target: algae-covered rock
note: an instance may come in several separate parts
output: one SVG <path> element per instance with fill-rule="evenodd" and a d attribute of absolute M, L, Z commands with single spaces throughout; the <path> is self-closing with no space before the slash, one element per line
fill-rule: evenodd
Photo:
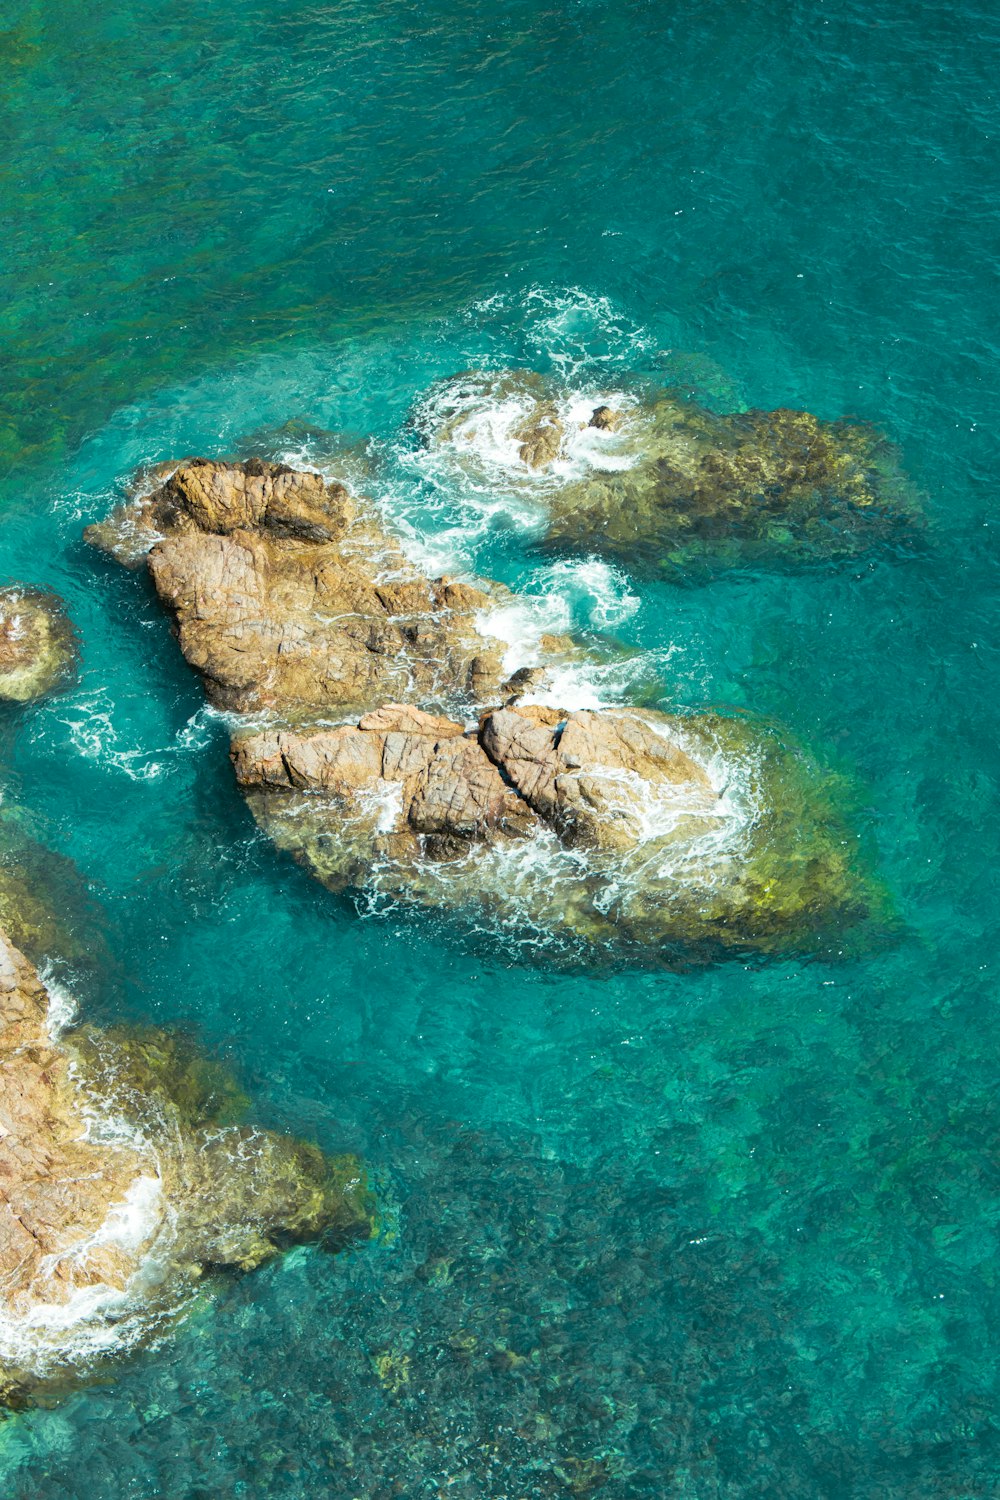
<path fill-rule="evenodd" d="M 0 699 L 15 702 L 31 702 L 66 683 L 75 668 L 77 649 L 74 633 L 61 602 L 54 594 L 17 585 L 0 589 Z"/>
<path fill-rule="evenodd" d="M 753 561 L 798 562 L 855 555 L 876 544 L 902 540 L 921 523 L 917 497 L 902 475 L 895 449 L 873 426 L 863 422 L 822 420 L 808 412 L 794 410 L 717 412 L 681 391 L 587 393 L 560 387 L 531 372 L 470 373 L 444 383 L 420 404 L 415 421 L 429 447 L 453 461 L 456 477 L 510 489 L 536 504 L 545 542 L 562 550 L 610 555 L 647 570 L 672 572 Z"/>
<path fill-rule="evenodd" d="M 354 1157 L 327 1158 L 315 1146 L 232 1120 L 244 1101 L 220 1070 L 198 1059 L 189 1044 L 160 1032 L 71 1028 L 63 997 L 50 994 L 25 956 L 0 932 L 0 1281 L 5 1292 L 0 1317 L 0 1401 L 22 1403 L 41 1390 L 62 1387 L 92 1371 L 95 1364 L 150 1337 L 190 1299 L 204 1271 L 217 1266 L 251 1270 L 291 1241 L 322 1238 L 334 1247 L 373 1231 L 373 1205 L 362 1166 Z"/>
<path fill-rule="evenodd" d="M 74 983 L 90 986 L 96 981 L 105 981 L 114 967 L 105 936 L 106 919 L 89 892 L 83 876 L 71 860 L 46 846 L 34 835 L 38 831 L 23 810 L 6 801 L 0 808 L 0 927 L 33 964 L 50 966 L 72 977 Z"/>
<path fill-rule="evenodd" d="M 806 561 L 855 555 L 878 543 L 902 540 L 919 520 L 915 500 L 900 472 L 894 449 L 876 429 L 860 422 L 825 422 L 802 410 L 751 411 L 719 416 L 689 401 L 665 396 L 625 415 L 616 431 L 617 455 L 631 462 L 611 471 L 596 468 L 554 491 L 549 501 L 546 541 L 567 550 L 600 551 L 643 567 L 668 571 L 750 561 Z"/>
<path fill-rule="evenodd" d="M 355 888 L 422 904 L 473 909 L 508 927 L 542 930 L 658 960 L 715 956 L 730 950 L 777 952 L 839 940 L 854 924 L 885 917 L 883 896 L 866 876 L 856 838 L 837 812 L 833 798 L 803 754 L 750 722 L 711 714 L 683 718 L 634 709 L 575 712 L 513 705 L 486 713 L 475 730 L 398 705 L 389 705 L 349 726 L 251 731 L 235 737 L 233 762 L 257 820 L 273 839 L 333 890 Z"/>

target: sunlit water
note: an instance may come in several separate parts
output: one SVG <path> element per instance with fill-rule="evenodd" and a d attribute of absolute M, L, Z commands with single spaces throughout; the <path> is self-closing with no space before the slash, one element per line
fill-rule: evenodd
<path fill-rule="evenodd" d="M 104 914 L 108 972 L 81 997 L 87 1017 L 182 1023 L 240 1071 L 261 1122 L 363 1153 L 377 1173 L 388 1229 L 380 1242 L 337 1259 L 303 1248 L 254 1276 L 215 1283 L 171 1338 L 53 1410 L 16 1414 L 0 1426 L 0 1493 L 12 1500 L 555 1496 L 961 1500 L 1000 1492 L 996 1338 L 1000 1261 L 997 801 L 996 389 L 997 12 L 973 4 L 505 4 L 110 3 L 10 1 L 0 39 L 8 95 L 4 321 L 2 574 L 61 593 L 83 639 L 79 685 L 3 722 L 3 786 L 53 847 L 76 860 Z M 307 427 L 254 441 L 335 468 L 375 495 L 426 566 L 498 576 L 531 596 L 505 623 L 512 642 L 538 627 L 610 633 L 644 653 L 572 687 L 590 701 L 627 701 L 656 681 L 663 706 L 731 705 L 777 719 L 862 787 L 862 819 L 903 922 L 894 944 L 844 961 L 727 964 L 681 973 L 568 970 L 428 913 L 369 912 L 327 894 L 262 840 L 231 779 L 225 722 L 206 708 L 146 582 L 87 552 L 79 532 L 111 505 L 116 481 L 145 459 L 236 452 L 248 436 L 291 420 Z M 531 367 L 598 394 L 637 378 L 683 379 L 720 407 L 785 405 L 873 419 L 899 443 L 932 522 L 918 553 L 803 573 L 736 570 L 694 588 L 635 580 L 620 566 L 540 555 L 523 501 L 451 485 L 420 452 L 413 403 L 437 381 L 482 364 Z"/>

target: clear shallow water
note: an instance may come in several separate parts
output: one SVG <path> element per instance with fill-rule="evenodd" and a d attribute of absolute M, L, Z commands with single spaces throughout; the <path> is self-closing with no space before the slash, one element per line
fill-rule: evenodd
<path fill-rule="evenodd" d="M 85 1001 L 92 1016 L 184 1023 L 240 1070 L 261 1121 L 363 1152 L 378 1171 L 399 1232 L 344 1259 L 305 1249 L 250 1279 L 222 1283 L 171 1340 L 62 1406 L 0 1423 L 0 1492 L 13 1497 L 418 1496 L 940 1497 L 993 1496 L 1000 1486 L 995 1337 L 998 1292 L 997 733 L 995 208 L 997 17 L 984 6 L 558 6 L 133 4 L 13 8 L 5 18 L 5 305 L 3 574 L 62 592 L 85 643 L 79 687 L 3 723 L 3 785 L 88 879 L 114 960 Z M 342 433 L 368 483 L 433 556 L 563 598 L 576 619 L 644 648 L 668 703 L 739 705 L 780 719 L 863 786 L 866 827 L 906 925 L 894 947 L 839 963 L 731 964 L 685 974 L 567 972 L 475 940 L 432 916 L 364 918 L 314 885 L 258 838 L 225 764 L 226 727 L 208 713 L 145 583 L 88 554 L 78 537 L 135 463 L 192 451 L 228 453 L 244 435 L 291 418 Z M 482 360 L 550 367 L 585 381 L 671 369 L 669 350 L 695 353 L 728 398 L 872 418 L 899 442 L 933 520 L 921 554 L 800 575 L 738 571 L 696 589 L 567 570 L 413 473 L 405 414 L 430 382 Z"/>

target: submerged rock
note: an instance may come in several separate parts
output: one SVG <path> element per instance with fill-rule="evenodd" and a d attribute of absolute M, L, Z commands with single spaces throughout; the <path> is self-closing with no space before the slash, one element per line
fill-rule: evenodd
<path fill-rule="evenodd" d="M 39 831 L 25 811 L 5 799 L 0 809 L 0 928 L 34 965 L 43 966 L 88 992 L 103 987 L 116 969 L 106 938 L 106 918 L 91 895 L 81 873 L 70 859 L 41 843 L 35 835 Z"/>
<path fill-rule="evenodd" d="M 69 1029 L 64 997 L 48 992 L 26 957 L 0 932 L 0 1282 L 4 1293 L 0 1319 L 0 1401 L 21 1403 L 37 1391 L 82 1377 L 101 1359 L 147 1339 L 189 1299 L 205 1269 L 226 1266 L 248 1271 L 277 1253 L 283 1243 L 324 1237 L 334 1246 L 371 1233 L 373 1210 L 362 1168 L 354 1157 L 327 1158 L 311 1144 L 228 1121 L 242 1101 L 222 1071 L 199 1058 L 192 1048 L 163 1033 Z"/>
<path fill-rule="evenodd" d="M 476 729 L 402 705 L 387 705 L 350 726 L 256 730 L 235 736 L 233 763 L 261 828 L 334 891 L 362 886 L 395 898 L 436 905 L 477 907 L 500 923 L 643 952 L 650 958 L 710 957 L 729 950 L 775 951 L 823 941 L 849 923 L 880 916 L 880 894 L 860 876 L 857 846 L 811 766 L 776 737 L 744 721 L 706 715 L 686 719 L 632 709 L 566 712 L 539 706 L 504 707 L 485 714 Z"/>
<path fill-rule="evenodd" d="M 900 538 L 920 522 L 919 509 L 891 444 L 869 423 L 822 420 L 803 410 L 747 411 L 720 414 L 680 393 L 663 392 L 644 398 L 625 392 L 584 395 L 550 386 L 532 372 L 464 374 L 431 394 L 418 409 L 416 424 L 430 446 L 453 458 L 458 471 L 535 496 L 547 542 L 565 550 L 602 553 L 657 570 L 754 561 L 802 561 L 853 555 L 875 544 Z M 535 434 L 529 445 L 521 439 L 527 429 Z"/>
<path fill-rule="evenodd" d="M 77 652 L 75 636 L 60 600 L 54 594 L 19 586 L 0 589 L 0 699 L 17 702 L 28 702 L 41 697 L 66 682 L 75 667 Z"/>
<path fill-rule="evenodd" d="M 240 464 L 188 461 L 123 507 L 90 538 L 130 562 L 143 546 L 158 593 L 175 615 L 181 648 L 218 706 L 258 716 L 233 732 L 233 766 L 262 828 L 328 886 L 449 908 L 472 907 L 506 928 L 555 934 L 663 957 L 747 948 L 766 951 L 825 941 L 825 935 L 873 913 L 876 899 L 859 872 L 855 840 L 835 813 L 814 769 L 770 734 L 737 719 L 671 717 L 634 708 L 578 712 L 528 703 L 556 692 L 548 670 L 574 648 L 565 638 L 538 638 L 536 661 L 519 666 L 485 630 L 491 611 L 517 600 L 498 585 L 425 579 L 414 570 L 368 508 L 317 475 L 259 462 Z"/>

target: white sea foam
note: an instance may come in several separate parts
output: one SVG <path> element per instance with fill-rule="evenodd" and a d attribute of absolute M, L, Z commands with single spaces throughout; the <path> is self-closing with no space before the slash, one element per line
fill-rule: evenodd
<path fill-rule="evenodd" d="M 29 632 L 28 618 L 19 609 L 25 597 L 23 590 L 13 588 L 4 592 L 0 606 L 0 628 L 11 642 L 16 642 L 25 638 Z"/>
<path fill-rule="evenodd" d="M 178 759 L 209 744 L 215 722 L 235 724 L 237 720 L 206 705 L 195 712 L 168 743 L 150 748 L 125 744 L 116 719 L 122 714 L 122 705 L 115 700 L 110 690 L 104 687 L 63 696 L 48 707 L 48 713 L 67 730 L 70 745 L 77 754 L 138 782 L 156 780 L 175 769 Z M 245 715 L 238 722 L 246 724 Z"/>
<path fill-rule="evenodd" d="M 39 971 L 39 976 L 45 988 L 48 998 L 46 1026 L 50 1039 L 54 1042 L 58 1041 L 63 1032 L 70 1028 L 75 1021 L 78 1011 L 78 1000 L 67 988 L 54 978 L 48 966 L 43 966 Z"/>
<path fill-rule="evenodd" d="M 595 556 L 578 559 L 561 559 L 535 571 L 525 585 L 525 593 L 543 595 L 557 594 L 566 601 L 574 627 L 588 626 L 598 630 L 608 630 L 622 625 L 638 611 L 641 601 L 639 595 L 632 591 L 628 577 L 622 570 Z"/>
<path fill-rule="evenodd" d="M 603 629 L 624 623 L 639 607 L 639 597 L 630 591 L 626 577 L 618 570 L 595 559 L 563 560 L 535 571 L 521 593 L 475 617 L 479 631 L 504 643 L 503 669 L 508 676 L 523 668 L 546 665 L 545 678 L 525 692 L 519 701 L 571 710 L 604 708 L 626 701 L 640 685 L 663 675 L 675 648 L 669 647 L 656 652 L 569 653 L 554 660 L 542 644 L 545 635 L 565 635 L 588 627 Z"/>
<path fill-rule="evenodd" d="M 538 397 L 528 386 L 510 390 L 499 374 L 482 372 L 441 383 L 419 400 L 414 412 L 414 424 L 426 442 L 417 452 L 400 455 L 402 464 L 424 480 L 492 518 L 502 514 L 524 529 L 536 529 L 544 519 L 546 492 L 556 486 L 583 479 L 591 472 L 627 469 L 637 463 L 638 454 L 628 447 L 629 415 L 638 405 L 635 397 L 619 388 L 600 385 L 554 388 L 550 396 L 562 432 L 558 452 L 550 462 L 533 468 L 521 454 L 523 437 L 518 435 L 527 424 L 538 420 Z M 622 425 L 614 431 L 590 425 L 594 410 L 606 405 L 622 415 Z"/>
<path fill-rule="evenodd" d="M 472 303 L 465 318 L 479 330 L 496 326 L 507 340 L 516 329 L 523 344 L 527 361 L 543 368 L 551 366 L 567 376 L 599 367 L 625 367 L 635 364 L 656 347 L 651 332 L 633 321 L 608 297 L 579 286 L 557 287 L 537 284 L 523 291 L 501 292 Z"/>
<path fill-rule="evenodd" d="M 375 817 L 375 830 L 380 833 L 388 833 L 393 831 L 399 826 L 403 810 L 403 782 L 378 779 L 371 787 L 361 789 L 357 794 L 357 802 L 362 815 L 366 820 Z"/>
<path fill-rule="evenodd" d="M 483 635 L 501 641 L 506 647 L 503 659 L 503 671 L 509 675 L 522 668 L 539 664 L 543 658 L 542 639 L 543 635 L 565 633 L 571 626 L 569 603 L 560 595 L 523 594 L 490 609 L 478 612 L 475 618 L 476 628 Z"/>

